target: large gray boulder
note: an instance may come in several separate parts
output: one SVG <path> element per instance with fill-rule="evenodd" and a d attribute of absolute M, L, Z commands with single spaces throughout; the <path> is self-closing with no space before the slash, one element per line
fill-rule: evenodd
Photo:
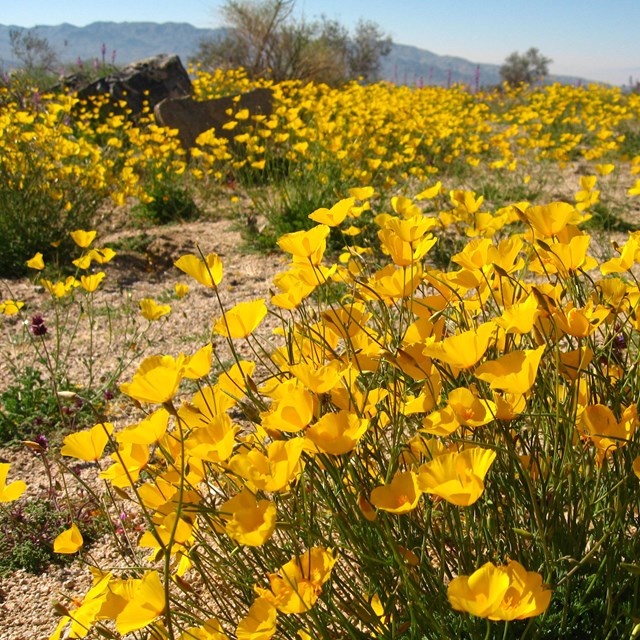
<path fill-rule="evenodd" d="M 208 100 L 198 101 L 190 97 L 167 98 L 155 106 L 154 111 L 157 122 L 161 125 L 176 129 L 182 146 L 187 150 L 195 146 L 196 139 L 201 133 L 215 128 L 216 136 L 225 138 L 232 142 L 233 137 L 239 133 L 238 129 L 226 130 L 222 126 L 232 120 L 233 116 L 226 113 L 230 110 L 234 113 L 242 109 L 248 109 L 252 115 L 271 115 L 273 108 L 273 92 L 267 88 L 259 88 L 240 95 L 238 99 L 231 96 Z"/>
<path fill-rule="evenodd" d="M 122 101 L 126 102 L 126 108 L 134 116 L 140 114 L 143 110 L 143 103 L 147 102 L 151 110 L 157 104 L 164 99 L 190 95 L 193 90 L 191 81 L 178 56 L 162 54 L 130 64 L 117 73 L 102 78 L 78 90 L 77 94 L 80 99 L 90 101 L 92 98 L 106 94 L 110 96 L 110 108 Z"/>

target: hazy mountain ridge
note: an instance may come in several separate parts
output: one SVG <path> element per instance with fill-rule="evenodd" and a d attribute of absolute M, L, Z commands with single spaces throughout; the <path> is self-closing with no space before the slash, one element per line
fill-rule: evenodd
<path fill-rule="evenodd" d="M 102 44 L 106 47 L 105 61 L 121 65 L 162 53 L 176 53 L 186 65 L 188 58 L 196 52 L 199 40 L 218 36 L 223 29 L 199 28 L 187 23 L 121 22 L 96 22 L 84 27 L 79 27 L 66 23 L 53 26 L 38 26 L 34 28 L 39 35 L 47 39 L 63 63 L 72 63 L 80 59 L 86 64 L 93 64 L 95 59 L 102 61 Z M 396 84 L 443 85 L 450 83 L 462 83 L 475 86 L 477 77 L 481 86 L 495 85 L 500 82 L 499 65 L 472 62 L 460 57 L 439 55 L 413 46 L 394 43 L 391 53 L 383 59 L 382 78 Z M 17 61 L 12 59 L 9 34 L 12 29 L 23 29 L 12 25 L 0 25 L 0 62 L 5 71 L 17 66 Z M 567 83 L 575 83 L 582 80 L 574 77 L 552 76 L 552 80 Z"/>

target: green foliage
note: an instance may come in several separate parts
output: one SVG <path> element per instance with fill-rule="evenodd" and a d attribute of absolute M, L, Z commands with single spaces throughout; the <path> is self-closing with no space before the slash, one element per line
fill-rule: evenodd
<path fill-rule="evenodd" d="M 78 398 L 65 399 L 55 396 L 50 382 L 45 380 L 39 370 L 32 367 L 26 367 L 18 373 L 13 381 L 0 395 L 0 443 L 5 444 L 19 440 L 31 440 L 41 434 L 51 435 L 63 428 L 75 431 L 88 426 L 95 418 L 94 407 Z M 62 384 L 59 390 L 72 390 L 69 385 Z"/>
<path fill-rule="evenodd" d="M 285 234 L 308 229 L 316 225 L 308 216 L 329 201 L 335 200 L 335 190 L 339 183 L 332 179 L 323 184 L 312 174 L 292 174 L 286 182 L 275 185 L 273 189 L 259 191 L 254 198 L 255 212 L 250 213 L 242 230 L 248 247 L 260 251 L 271 251 L 278 247 L 276 243 L 279 237 Z M 337 250 L 343 246 L 344 242 L 339 234 L 335 233 L 329 239 L 328 246 L 330 250 Z M 256 213 L 264 217 L 267 224 L 258 230 L 255 217 Z"/>
<path fill-rule="evenodd" d="M 585 224 L 585 228 L 591 230 L 613 231 L 620 232 L 630 232 L 638 229 L 638 225 L 628 222 L 620 217 L 614 209 L 600 202 L 598 202 L 589 209 L 592 216 L 590 220 Z"/>
<path fill-rule="evenodd" d="M 65 190 L 68 200 L 59 198 L 51 189 L 35 158 L 25 154 L 28 164 L 24 169 L 22 187 L 15 183 L 15 167 L 9 167 L 10 159 L 0 159 L 0 235 L 3 239 L 3 249 L 0 253 L 0 277 L 14 278 L 25 274 L 27 270 L 25 262 L 39 251 L 43 253 L 46 263 L 54 258 L 63 260 L 77 249 L 69 237 L 69 230 L 91 227 L 102 199 L 101 195 L 76 183 L 70 178 Z"/>
<path fill-rule="evenodd" d="M 36 498 L 11 505 L 0 510 L 0 532 L 3 542 L 0 546 L 0 576 L 19 569 L 36 574 L 42 573 L 51 563 L 64 565 L 72 562 L 73 556 L 53 553 L 53 542 L 58 534 L 69 527 L 70 515 L 51 498 Z M 97 509 L 94 501 L 90 500 L 83 504 L 72 505 L 71 519 L 80 529 L 85 545 L 89 545 L 98 540 L 107 530 L 107 523 L 105 515 Z"/>
<path fill-rule="evenodd" d="M 538 637 L 542 640 L 553 640 L 559 637 L 569 640 L 581 640 L 588 637 L 602 637 L 593 633 L 606 623 L 609 631 L 608 638 L 627 638 L 625 631 L 628 627 L 634 608 L 637 612 L 639 580 L 635 579 L 635 590 L 622 569 L 617 570 L 614 579 L 608 580 L 597 574 L 588 574 L 576 575 L 564 585 L 556 589 L 548 611 L 538 623 L 539 628 Z M 618 611 L 617 618 L 612 615 L 612 611 Z"/>
<path fill-rule="evenodd" d="M 167 179 L 165 180 L 154 180 L 148 193 L 151 199 L 147 202 L 141 202 L 133 207 L 134 218 L 141 224 L 154 225 L 161 225 L 176 222 L 193 220 L 199 217 L 200 211 L 189 190 L 176 181 Z"/>

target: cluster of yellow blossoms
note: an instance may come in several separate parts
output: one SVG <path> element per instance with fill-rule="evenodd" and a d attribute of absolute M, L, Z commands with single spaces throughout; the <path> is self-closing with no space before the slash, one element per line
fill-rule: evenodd
<path fill-rule="evenodd" d="M 579 229 L 586 212 L 564 202 L 530 206 L 523 202 L 495 213 L 481 211 L 474 193 L 450 192 L 452 208 L 426 215 L 408 198 L 393 199 L 393 213 L 377 214 L 379 254 L 351 244 L 337 263 L 325 264 L 326 241 L 332 227 L 351 224 L 363 206 L 357 200 L 375 198 L 374 190 L 357 188 L 350 197 L 309 216 L 321 224 L 280 238 L 280 247 L 292 257 L 287 270 L 277 275 L 269 306 L 264 299 L 239 303 L 215 320 L 212 331 L 231 346 L 235 362 L 209 383 L 213 353 L 211 342 L 192 354 L 148 356 L 121 391 L 150 410 L 142 421 L 117 431 L 109 422 L 66 437 L 62 455 L 98 463 L 109 442 L 115 447 L 101 475 L 146 514 L 146 530 L 137 543 L 165 566 L 136 578 L 122 578 L 95 569 L 94 588 L 61 622 L 54 638 L 70 623 L 72 637 L 83 637 L 89 627 L 111 619 L 121 634 L 151 625 L 159 635 L 175 633 L 174 588 L 188 589 L 190 572 L 223 581 L 239 549 L 264 549 L 267 566 L 286 549 L 298 548 L 291 560 L 256 578 L 253 601 L 235 621 L 234 637 L 257 640 L 274 636 L 281 616 L 294 617 L 344 597 L 344 575 L 359 589 L 367 582 L 358 554 L 372 553 L 334 523 L 341 517 L 382 532 L 393 546 L 403 518 L 448 532 L 451 510 L 481 506 L 488 492 L 492 503 L 507 500 L 507 487 L 524 487 L 533 503 L 534 521 L 514 504 L 511 524 L 544 546 L 539 512 L 548 501 L 544 489 L 560 456 L 578 456 L 566 471 L 586 479 L 607 464 L 625 465 L 618 457 L 633 440 L 638 424 L 635 387 L 640 322 L 640 293 L 632 271 L 640 261 L 640 237 L 634 232 L 616 256 L 598 265 L 588 252 L 591 237 Z M 543 573 L 528 571 L 512 557 L 504 567 L 488 562 L 471 575 L 443 581 L 452 608 L 492 620 L 518 620 L 544 613 L 553 594 L 544 581 L 563 577 L 550 558 L 538 560 Z M 474 237 L 451 261 L 460 268 L 446 271 L 429 266 L 428 255 L 444 226 L 464 221 Z M 175 266 L 215 292 L 224 278 L 219 256 L 182 256 Z M 212 591 L 207 620 L 179 637 L 227 638 L 231 617 L 217 614 Z M 388 591 L 367 600 L 376 631 L 402 617 L 404 605 L 394 604 Z M 441 548 L 442 537 L 422 533 L 422 553 L 448 568 L 457 566 L 455 549 Z M 268 313 L 280 318 L 282 346 L 265 352 L 257 335 Z M 411 549 L 395 547 L 414 572 L 387 578 L 408 581 L 428 570 Z M 56 541 L 60 552 L 73 553 L 83 544 L 73 526 Z M 294 531 L 297 510 L 317 512 L 310 530 Z M 253 345 L 256 361 L 239 359 L 233 346 L 239 339 Z M 339 286 L 341 299 L 320 305 L 313 292 Z M 498 553 L 489 541 L 476 538 L 459 543 L 478 545 L 478 556 Z M 323 587 L 338 569 L 341 588 L 325 596 Z M 207 554 L 222 557 L 230 554 L 219 570 L 205 565 Z M 185 397 L 179 393 L 183 380 L 195 381 L 199 390 Z M 495 233 L 514 221 L 521 230 L 499 239 Z M 316 623 L 301 617 L 298 629 L 303 638 Z M 640 472 L 640 456 L 634 443 L 631 474 Z M 544 558 L 528 543 L 518 554 Z M 627 344 L 614 346 L 621 332 Z"/>

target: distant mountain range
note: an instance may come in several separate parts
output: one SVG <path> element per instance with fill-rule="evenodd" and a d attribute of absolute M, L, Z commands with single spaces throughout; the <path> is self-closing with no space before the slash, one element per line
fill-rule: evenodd
<path fill-rule="evenodd" d="M 63 63 L 71 63 L 81 60 L 87 65 L 103 59 L 103 44 L 105 61 L 122 65 L 161 53 L 173 53 L 178 54 L 185 65 L 189 57 L 195 54 L 199 41 L 220 35 L 221 29 L 198 28 L 186 23 L 116 22 L 96 22 L 84 27 L 77 27 L 66 23 L 54 26 L 39 26 L 33 28 L 38 35 L 47 39 Z M 394 43 L 390 54 L 383 59 L 382 70 L 382 79 L 398 84 L 419 85 L 446 85 L 456 83 L 487 86 L 500 83 L 499 65 L 475 63 L 459 57 L 443 56 L 416 47 Z M 19 65 L 12 55 L 9 35 L 10 31 L 21 27 L 0 25 L 0 65 L 6 71 Z M 551 76 L 548 80 L 571 84 L 586 81 L 575 77 L 561 76 Z"/>

